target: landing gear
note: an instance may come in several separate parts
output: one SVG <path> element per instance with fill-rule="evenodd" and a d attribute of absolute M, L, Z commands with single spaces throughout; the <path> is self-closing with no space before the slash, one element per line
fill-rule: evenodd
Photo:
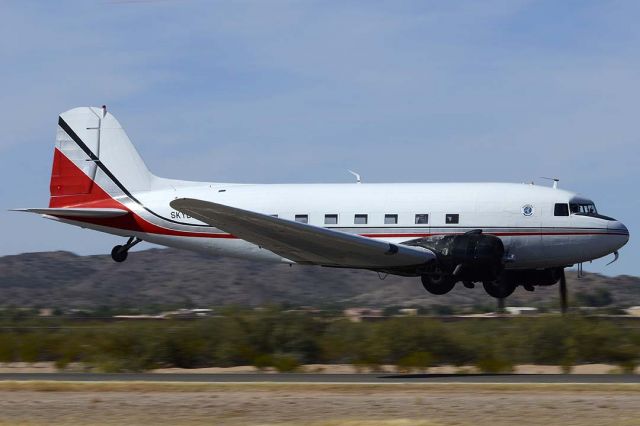
<path fill-rule="evenodd" d="M 422 275 L 421 279 L 424 288 L 430 293 L 436 295 L 443 295 L 451 291 L 454 287 L 456 283 L 456 279 L 452 276 L 448 274 L 443 273 L 438 268 L 434 273 Z"/>
<path fill-rule="evenodd" d="M 128 254 L 128 250 L 123 249 L 123 245 L 117 245 L 115 246 L 114 246 L 111 252 L 111 256 L 114 261 L 120 263 L 120 262 L 124 262 L 127 258 Z"/>
<path fill-rule="evenodd" d="M 483 286 L 486 293 L 495 298 L 499 299 L 503 299 L 509 296 L 515 291 L 516 285 L 512 280 L 509 280 L 507 276 L 503 273 L 498 276 L 495 280 L 487 281 L 483 281 Z"/>
<path fill-rule="evenodd" d="M 117 245 L 113 248 L 111 252 L 111 256 L 114 261 L 118 263 L 123 262 L 127 259 L 129 249 L 142 241 L 141 239 L 134 237 L 130 237 L 125 245 Z"/>

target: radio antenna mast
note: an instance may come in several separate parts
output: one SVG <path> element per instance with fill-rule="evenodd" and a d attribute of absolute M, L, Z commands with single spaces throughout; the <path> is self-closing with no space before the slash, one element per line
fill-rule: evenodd
<path fill-rule="evenodd" d="M 553 188 L 555 189 L 559 188 L 558 187 L 559 178 L 541 177 L 539 178 L 547 180 L 552 180 L 553 182 Z"/>

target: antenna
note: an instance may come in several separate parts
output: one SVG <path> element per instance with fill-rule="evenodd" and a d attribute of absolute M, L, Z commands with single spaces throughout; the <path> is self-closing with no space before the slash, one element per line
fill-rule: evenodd
<path fill-rule="evenodd" d="M 553 188 L 555 189 L 559 188 L 558 187 L 559 178 L 541 177 L 539 178 L 547 180 L 552 180 L 553 182 Z"/>
<path fill-rule="evenodd" d="M 351 170 L 349 170 L 347 171 L 356 177 L 356 182 L 357 184 L 361 184 L 361 175 Z"/>
<path fill-rule="evenodd" d="M 103 119 L 106 115 L 107 111 L 107 107 L 106 105 L 102 105 L 102 111 Z"/>

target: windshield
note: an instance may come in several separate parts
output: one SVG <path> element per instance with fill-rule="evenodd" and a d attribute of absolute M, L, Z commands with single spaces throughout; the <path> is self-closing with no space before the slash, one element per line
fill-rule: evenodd
<path fill-rule="evenodd" d="M 570 212 L 573 214 L 581 213 L 584 214 L 593 214 L 593 215 L 597 214 L 597 211 L 595 206 L 594 203 L 590 202 L 588 203 L 570 203 Z"/>

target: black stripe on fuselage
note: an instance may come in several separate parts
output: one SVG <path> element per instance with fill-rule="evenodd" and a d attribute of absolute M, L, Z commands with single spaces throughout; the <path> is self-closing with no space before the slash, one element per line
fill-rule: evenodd
<path fill-rule="evenodd" d="M 64 120 L 61 116 L 59 120 L 58 124 L 67 134 L 85 153 L 118 187 L 125 195 L 135 202 L 146 211 L 155 216 L 166 221 L 177 224 L 195 227 L 208 228 L 215 228 L 210 225 L 200 225 L 177 221 L 165 217 L 151 210 L 143 204 L 136 198 L 131 193 L 100 160 Z"/>

